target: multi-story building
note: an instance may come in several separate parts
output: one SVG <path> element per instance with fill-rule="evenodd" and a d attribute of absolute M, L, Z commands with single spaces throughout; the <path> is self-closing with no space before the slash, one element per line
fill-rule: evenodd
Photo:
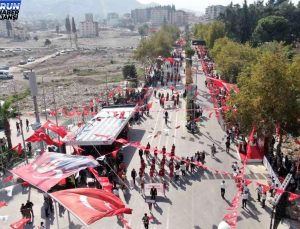
<path fill-rule="evenodd" d="M 131 17 L 132 19 L 134 24 L 140 24 L 145 23 L 150 21 L 150 18 L 151 8 L 146 8 L 144 9 L 135 9 L 131 11 Z"/>
<path fill-rule="evenodd" d="M 206 20 L 212 21 L 210 20 L 216 20 L 220 15 L 222 13 L 225 11 L 226 7 L 221 5 L 211 5 L 213 6 L 208 6 L 205 11 Z"/>
<path fill-rule="evenodd" d="M 111 12 L 113 13 L 108 13 L 107 16 L 107 25 L 112 26 L 116 26 L 118 25 L 120 21 L 119 16 L 117 13 Z"/>
<path fill-rule="evenodd" d="M 170 24 L 175 24 L 175 7 L 174 5 L 172 6 L 159 6 L 151 8 L 150 19 L 152 26 L 159 26 L 165 23 Z"/>
<path fill-rule="evenodd" d="M 81 22 L 80 23 L 79 29 L 80 37 L 97 37 L 99 35 L 98 32 L 98 22 L 93 21 L 93 14 L 85 14 L 85 21 Z"/>
<path fill-rule="evenodd" d="M 30 37 L 28 30 L 27 30 L 26 26 L 14 21 L 10 21 L 11 27 L 11 29 L 8 33 L 7 28 L 6 21 L 4 20 L 2 21 L 0 21 L 0 37 L 8 37 L 18 41 L 24 41 L 29 39 Z"/>
<path fill-rule="evenodd" d="M 176 11 L 175 7 L 173 4 L 172 6 L 168 5 L 169 6 L 159 6 L 143 9 L 135 9 L 131 11 L 131 17 L 134 24 L 140 24 L 147 23 L 149 22 L 152 26 L 156 27 L 160 26 L 165 23 L 168 24 L 174 24 L 179 26 L 183 26 L 188 23 L 187 22 L 188 17 L 187 16 L 186 12 L 181 10 Z"/>

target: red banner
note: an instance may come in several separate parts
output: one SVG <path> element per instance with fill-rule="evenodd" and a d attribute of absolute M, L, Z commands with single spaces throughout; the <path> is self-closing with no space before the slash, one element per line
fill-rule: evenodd
<path fill-rule="evenodd" d="M 116 196 L 112 193 L 97 189 L 85 188 L 79 188 L 73 189 L 64 190 L 52 193 L 51 196 L 55 199 L 62 205 L 75 215 L 84 223 L 88 225 L 104 217 L 108 217 L 124 213 L 128 214 L 132 214 L 132 209 L 126 208 L 122 201 Z"/>
<path fill-rule="evenodd" d="M 49 120 L 43 125 L 43 127 L 52 131 L 56 133 L 63 138 L 67 135 L 67 132 L 65 128 L 64 127 L 55 125 L 54 123 Z"/>
<path fill-rule="evenodd" d="M 57 153 L 44 153 L 30 164 L 14 169 L 10 172 L 21 178 L 31 184 L 46 192 L 52 187 L 58 183 L 64 178 L 66 178 L 88 167 L 94 167 L 98 166 L 98 162 L 90 157 L 82 156 L 76 156 Z"/>
<path fill-rule="evenodd" d="M 16 229 L 23 229 L 24 227 L 27 223 L 28 222 L 31 220 L 27 218 L 23 218 L 18 221 L 10 225 L 11 228 Z"/>
<path fill-rule="evenodd" d="M 12 148 L 12 150 L 16 150 L 19 156 L 22 154 L 22 150 L 23 150 L 21 143 L 18 144 L 18 145 Z"/>

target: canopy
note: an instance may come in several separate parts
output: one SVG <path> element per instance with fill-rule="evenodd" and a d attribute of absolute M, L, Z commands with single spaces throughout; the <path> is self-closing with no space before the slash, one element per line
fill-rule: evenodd
<path fill-rule="evenodd" d="M 75 133 L 75 139 L 64 138 L 63 141 L 68 145 L 78 145 L 82 146 L 97 145 L 112 145 L 115 140 L 127 124 L 130 119 L 133 115 L 136 109 L 134 105 L 127 105 L 129 106 L 111 107 L 103 108 L 101 111 Z"/>
<path fill-rule="evenodd" d="M 69 155 L 58 153 L 54 153 L 46 152 L 41 155 L 34 161 L 30 164 L 13 169 L 11 172 L 15 175 L 26 181 L 32 185 L 46 192 L 64 178 L 66 178 L 88 167 L 94 167 L 98 166 L 98 162 L 91 157 L 83 156 L 77 156 Z"/>
<path fill-rule="evenodd" d="M 86 225 L 92 224 L 94 222 L 104 217 L 109 217 L 115 215 L 126 213 L 131 215 L 132 209 L 126 208 L 122 201 L 116 196 L 112 193 L 97 189 L 87 188 L 78 188 L 76 189 L 69 189 L 56 192 L 49 195 L 56 200 L 78 218 Z"/>

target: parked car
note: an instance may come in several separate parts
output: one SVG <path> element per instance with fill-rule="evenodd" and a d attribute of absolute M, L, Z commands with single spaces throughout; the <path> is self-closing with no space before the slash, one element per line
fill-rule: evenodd
<path fill-rule="evenodd" d="M 9 74 L 9 71 L 7 70 L 0 70 L 0 80 L 5 80 L 12 79 L 15 77 L 13 75 Z"/>
<path fill-rule="evenodd" d="M 27 64 L 27 61 L 25 60 L 21 60 L 19 63 L 19 65 L 23 65 Z"/>
<path fill-rule="evenodd" d="M 34 62 L 35 60 L 35 58 L 31 57 L 29 59 L 28 57 L 28 62 Z"/>

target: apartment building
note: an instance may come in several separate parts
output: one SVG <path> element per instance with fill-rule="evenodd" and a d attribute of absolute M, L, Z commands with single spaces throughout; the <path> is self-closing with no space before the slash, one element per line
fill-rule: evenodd
<path fill-rule="evenodd" d="M 211 5 L 206 8 L 205 13 L 206 20 L 210 21 L 215 20 L 220 16 L 220 14 L 224 12 L 226 8 L 225 6 L 219 5 Z"/>
<path fill-rule="evenodd" d="M 85 21 L 81 22 L 80 21 L 79 27 L 79 31 L 80 37 L 86 37 L 84 38 L 93 37 L 97 37 L 99 35 L 98 32 L 98 22 L 93 21 L 93 14 L 85 14 Z"/>

